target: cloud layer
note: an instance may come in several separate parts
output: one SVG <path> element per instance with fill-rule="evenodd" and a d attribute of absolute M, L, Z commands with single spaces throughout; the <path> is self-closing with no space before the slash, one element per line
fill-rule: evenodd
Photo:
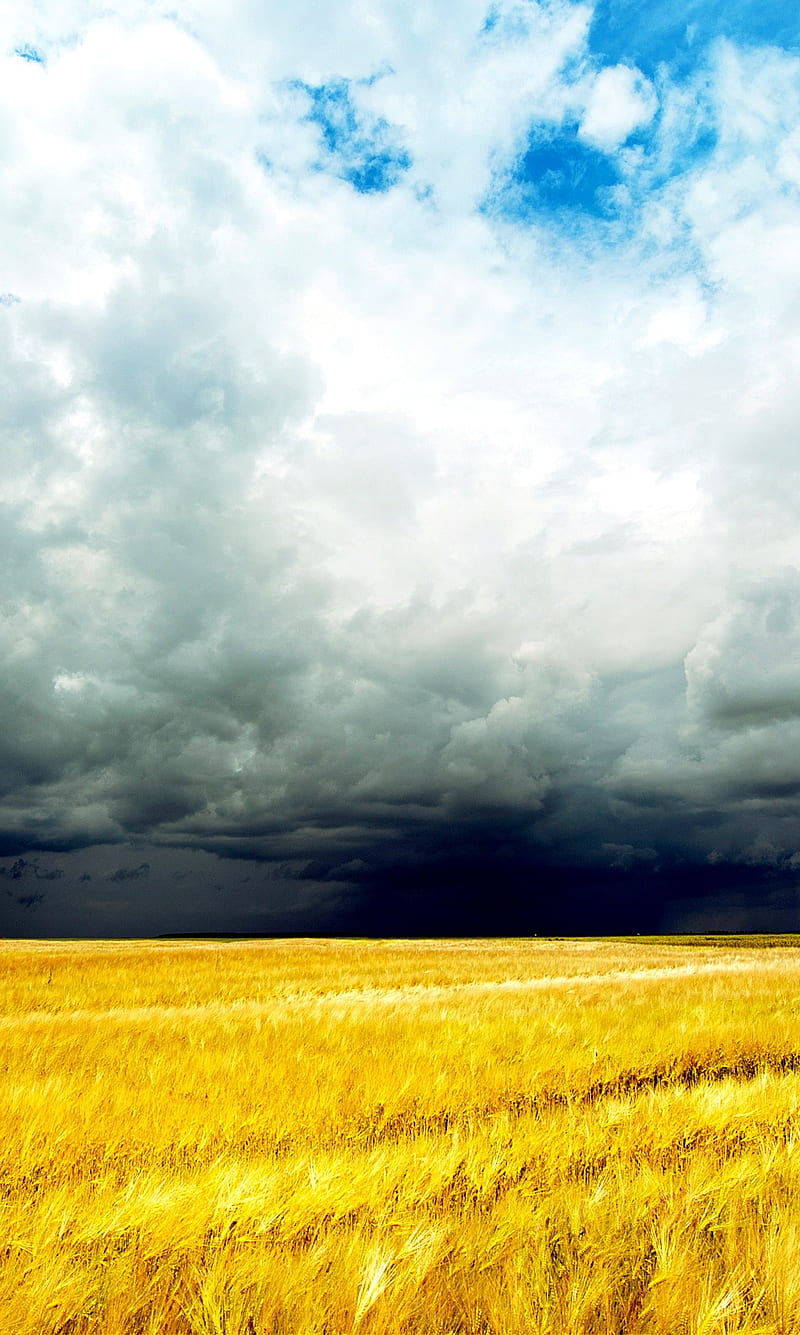
<path fill-rule="evenodd" d="M 9 8 L 0 23 L 3 202 L 0 214 L 0 654 L 0 908 L 10 931 L 287 930 L 637 930 L 667 924 L 799 925 L 800 575 L 797 450 L 800 274 L 800 58 L 761 32 L 751 10 L 692 5 L 678 41 L 618 8 L 569 4 L 257 6 L 152 3 L 113 8 L 70 0 Z"/>

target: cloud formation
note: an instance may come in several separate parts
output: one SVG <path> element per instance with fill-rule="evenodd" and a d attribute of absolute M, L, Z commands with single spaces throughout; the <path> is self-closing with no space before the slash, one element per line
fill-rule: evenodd
<path fill-rule="evenodd" d="M 0 912 L 9 932 L 197 930 L 643 930 L 660 925 L 795 924 L 800 726 L 797 428 L 800 182 L 800 63 L 776 17 L 771 44 L 750 7 L 689 6 L 678 40 L 617 4 L 518 4 L 274 6 L 123 6 L 52 0 L 35 8 L 12 3 L 0 22 L 3 201 L 0 211 L 0 655 L 0 870 L 7 874 Z M 19 863 L 64 870 L 42 898 L 10 893 Z"/>

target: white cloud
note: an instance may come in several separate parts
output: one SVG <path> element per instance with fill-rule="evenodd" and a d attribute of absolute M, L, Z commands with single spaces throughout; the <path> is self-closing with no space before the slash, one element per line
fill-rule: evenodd
<path fill-rule="evenodd" d="M 643 342 L 643 346 L 661 343 L 672 343 L 689 351 L 699 351 L 712 345 L 720 337 L 716 331 L 707 329 L 708 307 L 696 279 L 692 278 L 671 292 L 665 305 L 655 311 L 650 318 Z"/>
<path fill-rule="evenodd" d="M 636 128 L 651 122 L 657 107 L 657 99 L 653 87 L 638 70 L 625 64 L 602 68 L 593 80 L 587 96 L 585 109 L 580 126 L 580 135 L 589 143 L 606 152 L 611 152 L 620 146 Z"/>

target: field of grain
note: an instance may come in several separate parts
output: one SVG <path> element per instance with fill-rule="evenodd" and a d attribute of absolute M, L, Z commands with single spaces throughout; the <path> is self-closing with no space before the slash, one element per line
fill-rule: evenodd
<path fill-rule="evenodd" d="M 800 1332 L 800 941 L 707 941 L 199 942 L 0 942 L 0 1333 L 8 1335 L 596 1335 Z"/>

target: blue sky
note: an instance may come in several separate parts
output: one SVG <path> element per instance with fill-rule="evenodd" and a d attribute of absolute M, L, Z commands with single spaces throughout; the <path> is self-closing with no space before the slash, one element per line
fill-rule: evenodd
<path fill-rule="evenodd" d="M 319 170 L 332 170 L 361 194 L 379 193 L 391 189 L 411 165 L 411 159 L 402 146 L 397 128 L 391 128 L 383 118 L 360 115 L 350 91 L 350 80 L 335 79 L 315 87 L 299 83 L 296 87 L 309 97 L 308 120 L 320 129 L 321 135 Z"/>
<path fill-rule="evenodd" d="M 588 44 L 593 55 L 604 63 L 633 63 L 651 79 L 663 68 L 672 77 L 688 76 L 708 58 L 709 48 L 721 37 L 742 46 L 771 46 L 796 51 L 800 42 L 800 21 L 792 6 L 776 2 L 756 4 L 749 0 L 733 0 L 729 3 L 710 3 L 706 0 L 692 0 L 665 5 L 649 3 L 645 0 L 603 0 L 594 7 Z"/>
<path fill-rule="evenodd" d="M 504 887 L 505 924 L 726 925 L 800 925 L 795 879 L 800 860 L 800 566 L 797 459 L 800 279 L 800 55 L 788 6 L 441 2 L 219 5 L 47 0 L 7 5 L 0 20 L 3 198 L 0 204 L 0 534 L 6 578 L 0 593 L 0 933 L 286 928 L 492 925 L 479 885 Z"/>

